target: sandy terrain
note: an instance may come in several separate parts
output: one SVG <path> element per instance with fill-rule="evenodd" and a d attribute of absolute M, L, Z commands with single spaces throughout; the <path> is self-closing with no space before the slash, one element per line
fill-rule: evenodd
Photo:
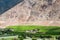
<path fill-rule="evenodd" d="M 60 0 L 24 0 L 24 1 L 18 4 L 4 13 L 1 15 L 0 16 L 0 27 L 4 27 L 3 28 L 10 25 L 23 25 L 21 24 L 26 25 L 40 25 L 53 26 L 60 26 Z"/>

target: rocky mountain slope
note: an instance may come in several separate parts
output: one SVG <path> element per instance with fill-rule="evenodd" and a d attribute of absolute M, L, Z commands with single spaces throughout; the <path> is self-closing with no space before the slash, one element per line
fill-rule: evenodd
<path fill-rule="evenodd" d="M 12 8 L 0 15 L 0 26 L 3 27 L 10 25 L 17 25 L 24 24 L 28 24 L 33 25 L 31 24 L 38 25 L 49 25 L 60 26 L 60 0 L 23 0 L 23 1 Z"/>

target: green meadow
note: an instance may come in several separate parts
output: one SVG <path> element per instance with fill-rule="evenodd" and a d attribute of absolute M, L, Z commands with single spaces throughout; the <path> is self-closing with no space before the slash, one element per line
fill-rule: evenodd
<path fill-rule="evenodd" d="M 54 35 L 60 35 L 60 27 L 58 26 L 46 26 L 34 25 L 19 25 L 17 26 L 9 26 L 6 28 L 12 29 L 17 32 L 24 32 L 28 30 L 40 29 L 37 31 L 43 33 L 44 33 L 48 35 L 48 34 L 51 35 L 49 34 Z"/>
<path fill-rule="evenodd" d="M 35 38 L 35 40 L 39 38 L 41 38 L 46 39 L 46 38 L 50 39 L 51 37 L 51 40 L 58 40 L 56 39 L 60 38 L 60 26 L 46 26 L 34 25 L 17 25 L 13 26 L 9 26 L 3 29 L 0 29 L 0 37 L 5 37 L 12 36 L 16 36 L 17 34 L 18 38 L 17 36 L 18 40 L 22 40 L 27 38 L 28 37 L 32 38 L 34 40 Z M 13 39 L 15 39 L 14 37 Z"/>

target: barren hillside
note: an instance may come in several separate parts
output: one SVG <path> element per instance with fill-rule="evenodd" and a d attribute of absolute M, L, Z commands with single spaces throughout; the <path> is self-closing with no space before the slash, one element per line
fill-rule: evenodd
<path fill-rule="evenodd" d="M 23 0 L 23 1 L 16 5 L 12 8 L 0 15 L 0 27 L 4 27 L 10 25 L 17 25 L 26 24 L 33 25 L 31 24 L 38 25 L 49 25 L 60 26 L 60 0 Z"/>

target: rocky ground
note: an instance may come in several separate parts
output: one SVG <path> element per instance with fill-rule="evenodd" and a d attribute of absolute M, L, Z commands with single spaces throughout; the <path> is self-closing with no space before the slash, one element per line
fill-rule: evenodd
<path fill-rule="evenodd" d="M 15 6 L 4 13 L 0 15 L 0 26 L 3 27 L 10 25 L 17 25 L 26 24 L 33 25 L 31 24 L 38 25 L 49 25 L 56 26 L 60 26 L 60 0 L 25 0 Z"/>

